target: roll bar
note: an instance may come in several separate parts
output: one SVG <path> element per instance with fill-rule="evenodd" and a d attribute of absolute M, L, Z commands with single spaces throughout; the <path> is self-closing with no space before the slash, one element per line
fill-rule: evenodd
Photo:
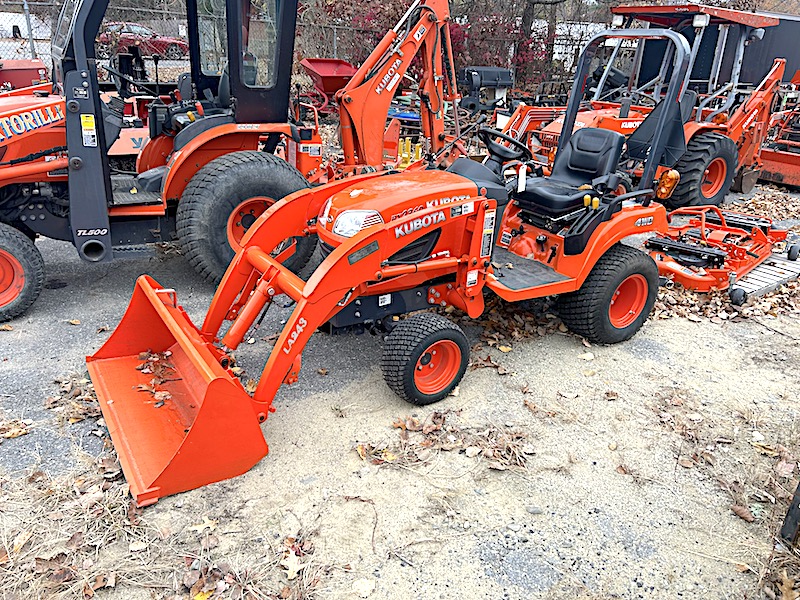
<path fill-rule="evenodd" d="M 585 92 L 591 64 L 599 49 L 607 39 L 632 40 L 653 40 L 664 39 L 672 43 L 674 51 L 673 67 L 668 86 L 663 102 L 673 103 L 677 106 L 678 100 L 688 67 L 691 50 L 685 37 L 672 30 L 664 29 L 620 29 L 602 31 L 590 39 L 580 56 L 571 93 L 564 117 L 564 121 L 557 149 L 557 154 L 568 144 L 572 134 L 578 112 Z M 662 156 L 667 139 L 664 131 L 670 123 L 670 110 L 663 110 L 659 116 L 649 155 L 644 166 L 640 187 L 650 188 L 659 164 L 651 158 Z"/>

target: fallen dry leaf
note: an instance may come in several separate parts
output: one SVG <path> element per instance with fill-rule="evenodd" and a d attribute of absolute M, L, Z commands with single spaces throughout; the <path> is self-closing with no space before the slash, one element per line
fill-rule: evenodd
<path fill-rule="evenodd" d="M 109 326 L 105 325 L 104 325 L 97 328 L 96 333 L 101 333 L 106 332 L 110 330 Z"/>
<path fill-rule="evenodd" d="M 512 348 L 511 346 L 503 345 L 499 345 L 498 348 L 501 352 L 506 353 L 511 352 Z"/>
<path fill-rule="evenodd" d="M 30 424 L 18 419 L 4 422 L 0 422 L 0 437 L 8 439 L 16 438 L 29 433 L 30 429 L 29 428 Z"/>
<path fill-rule="evenodd" d="M 253 379 L 248 379 L 245 386 L 245 391 L 249 393 L 254 393 L 257 388 L 258 382 Z"/>
<path fill-rule="evenodd" d="M 785 568 L 781 573 L 781 579 L 779 587 L 779 591 L 781 592 L 781 600 L 797 600 L 800 593 L 794 590 L 794 586 L 795 582 L 794 578 L 789 576 Z"/>
<path fill-rule="evenodd" d="M 4 324 L 0 325 L 0 331 L 12 331 L 14 327 L 9 324 Z"/>
<path fill-rule="evenodd" d="M 12 544 L 12 549 L 15 554 L 20 552 L 25 545 L 30 539 L 34 533 L 31 531 L 22 531 L 13 538 Z"/>
<path fill-rule="evenodd" d="M 203 532 L 206 528 L 210 531 L 215 530 L 220 521 L 211 519 L 207 516 L 203 516 L 203 522 L 199 524 L 188 527 L 189 530 L 199 532 L 197 533 Z"/>
<path fill-rule="evenodd" d="M 67 322 L 71 325 L 75 325 L 76 326 L 81 324 L 81 321 L 78 319 L 72 319 Z"/>
<path fill-rule="evenodd" d="M 148 546 L 147 542 L 140 540 L 135 540 L 129 544 L 129 552 L 140 552 L 146 550 Z"/>
<path fill-rule="evenodd" d="M 329 371 L 327 368 L 319 368 L 317 371 L 318 374 L 323 376 L 328 375 Z"/>
<path fill-rule="evenodd" d="M 732 505 L 731 508 L 732 512 L 745 521 L 749 523 L 753 522 L 755 519 L 748 507 L 740 505 Z"/>
<path fill-rule="evenodd" d="M 292 580 L 296 578 L 302 569 L 306 567 L 308 563 L 302 563 L 299 556 L 293 551 L 289 550 L 287 554 L 279 564 L 284 567 L 288 580 Z"/>

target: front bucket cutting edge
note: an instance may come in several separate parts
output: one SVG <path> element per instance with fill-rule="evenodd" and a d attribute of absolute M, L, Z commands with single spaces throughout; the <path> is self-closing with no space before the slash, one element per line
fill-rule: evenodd
<path fill-rule="evenodd" d="M 151 277 L 141 276 L 137 281 L 133 296 L 122 320 L 108 341 L 93 355 L 86 359 L 104 417 L 133 497 L 140 507 L 154 503 L 161 497 L 192 489 L 239 475 L 249 470 L 267 454 L 268 449 L 252 406 L 252 400 L 236 377 L 220 365 L 220 353 L 204 340 L 183 309 L 177 305 L 174 292 L 162 289 Z M 161 364 L 154 375 L 151 368 L 141 368 L 148 355 Z"/>

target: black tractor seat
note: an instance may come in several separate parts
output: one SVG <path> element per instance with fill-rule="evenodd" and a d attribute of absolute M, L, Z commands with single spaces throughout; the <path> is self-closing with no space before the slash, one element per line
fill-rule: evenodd
<path fill-rule="evenodd" d="M 597 178 L 610 175 L 616 171 L 625 140 L 623 135 L 614 131 L 587 127 L 575 131 L 570 138 L 568 144 L 558 153 L 550 177 L 527 177 L 526 188 L 523 192 L 514 194 L 514 198 L 521 209 L 538 215 L 557 217 L 573 211 L 583 206 L 585 195 L 591 192 L 591 184 Z"/>

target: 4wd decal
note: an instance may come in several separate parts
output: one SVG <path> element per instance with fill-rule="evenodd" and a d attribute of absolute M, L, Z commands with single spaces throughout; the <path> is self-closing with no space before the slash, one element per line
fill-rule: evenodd
<path fill-rule="evenodd" d="M 0 143 L 14 137 L 63 120 L 64 116 L 61 105 L 52 105 L 13 115 L 4 117 L 0 117 Z"/>
<path fill-rule="evenodd" d="M 653 224 L 654 219 L 651 215 L 650 217 L 642 217 L 637 219 L 634 223 L 635 227 L 641 227 L 648 226 Z"/>
<path fill-rule="evenodd" d="M 443 211 L 439 211 L 439 212 L 415 219 L 395 228 L 396 239 L 419 230 L 442 222 L 446 220 L 446 217 Z"/>

